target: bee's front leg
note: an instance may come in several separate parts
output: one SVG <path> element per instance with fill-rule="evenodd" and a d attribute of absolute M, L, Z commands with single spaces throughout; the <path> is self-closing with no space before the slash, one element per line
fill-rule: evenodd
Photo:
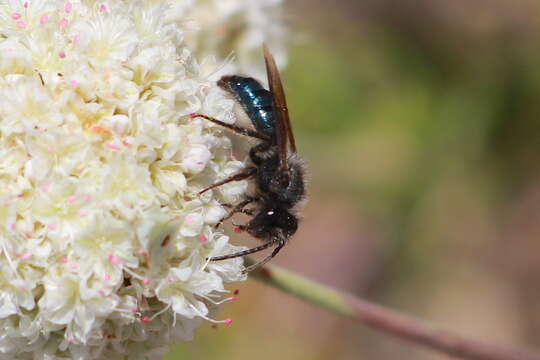
<path fill-rule="evenodd" d="M 246 206 L 251 203 L 258 201 L 258 198 L 249 197 L 244 200 L 236 205 L 226 216 L 219 220 L 219 221 L 215 226 L 216 229 L 220 227 L 223 222 L 231 218 L 234 214 L 239 213 L 243 213 L 249 215 L 253 215 L 253 211 L 250 209 L 245 209 L 245 205 Z M 225 204 L 226 207 L 231 207 L 233 206 L 229 204 Z"/>

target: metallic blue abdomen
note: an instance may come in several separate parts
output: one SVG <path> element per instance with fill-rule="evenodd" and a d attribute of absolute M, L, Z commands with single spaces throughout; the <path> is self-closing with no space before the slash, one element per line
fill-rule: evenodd
<path fill-rule="evenodd" d="M 238 76 L 224 76 L 218 81 L 218 85 L 232 94 L 241 105 L 257 130 L 271 137 L 275 136 L 275 120 L 273 110 L 273 98 L 271 92 L 263 88 L 261 84 L 256 79 Z"/>

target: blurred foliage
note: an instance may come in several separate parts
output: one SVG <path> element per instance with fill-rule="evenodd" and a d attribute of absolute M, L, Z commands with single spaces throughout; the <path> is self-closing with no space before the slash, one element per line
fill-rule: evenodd
<path fill-rule="evenodd" d="M 420 1 L 400 6 L 391 1 L 343 1 L 342 5 L 305 1 L 292 2 L 293 31 L 306 35 L 290 49 L 290 63 L 283 75 L 298 144 L 309 165 L 311 199 L 302 229 L 278 261 L 354 292 L 435 320 L 458 331 L 510 343 L 540 347 L 540 259 L 540 215 L 540 177 L 538 161 L 540 150 L 540 45 L 539 5 L 525 0 L 507 4 L 495 1 L 469 2 Z M 242 323 L 219 331 L 204 329 L 194 342 L 180 346 L 168 359 L 359 359 L 393 359 L 397 358 L 444 359 L 438 355 L 428 354 L 332 318 L 252 282 L 241 285 L 243 294 L 236 304 L 224 307 Z M 325 232 L 309 233 L 319 223 L 324 223 L 330 234 L 353 228 L 348 239 L 328 238 Z"/>

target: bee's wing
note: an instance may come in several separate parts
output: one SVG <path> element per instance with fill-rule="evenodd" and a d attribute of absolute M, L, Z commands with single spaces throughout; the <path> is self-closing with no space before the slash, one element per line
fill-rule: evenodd
<path fill-rule="evenodd" d="M 295 141 L 290 122 L 286 100 L 284 91 L 277 66 L 273 57 L 264 43 L 263 48 L 269 87 L 273 97 L 274 114 L 276 121 L 277 129 L 277 134 L 276 135 L 280 158 L 280 167 L 283 171 L 288 172 L 288 165 L 287 161 L 288 155 L 288 148 L 290 145 L 290 151 L 296 152 L 296 148 Z"/>

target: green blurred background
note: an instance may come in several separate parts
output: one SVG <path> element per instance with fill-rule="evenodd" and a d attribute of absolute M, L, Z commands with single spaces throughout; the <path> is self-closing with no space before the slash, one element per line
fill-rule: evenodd
<path fill-rule="evenodd" d="M 284 2 L 290 30 L 290 62 L 283 75 L 299 148 L 309 166 L 311 196 L 301 228 L 275 262 L 313 278 L 477 338 L 524 347 L 540 348 L 540 74 L 540 3 L 535 0 L 416 0 L 403 2 L 388 0 L 336 1 L 292 0 Z M 224 306 L 216 318 L 233 317 L 233 326 L 214 329 L 204 324 L 193 342 L 176 346 L 167 359 L 284 359 L 444 359 L 448 357 L 422 350 L 300 302 L 251 280 L 239 285 L 239 299 Z"/>

